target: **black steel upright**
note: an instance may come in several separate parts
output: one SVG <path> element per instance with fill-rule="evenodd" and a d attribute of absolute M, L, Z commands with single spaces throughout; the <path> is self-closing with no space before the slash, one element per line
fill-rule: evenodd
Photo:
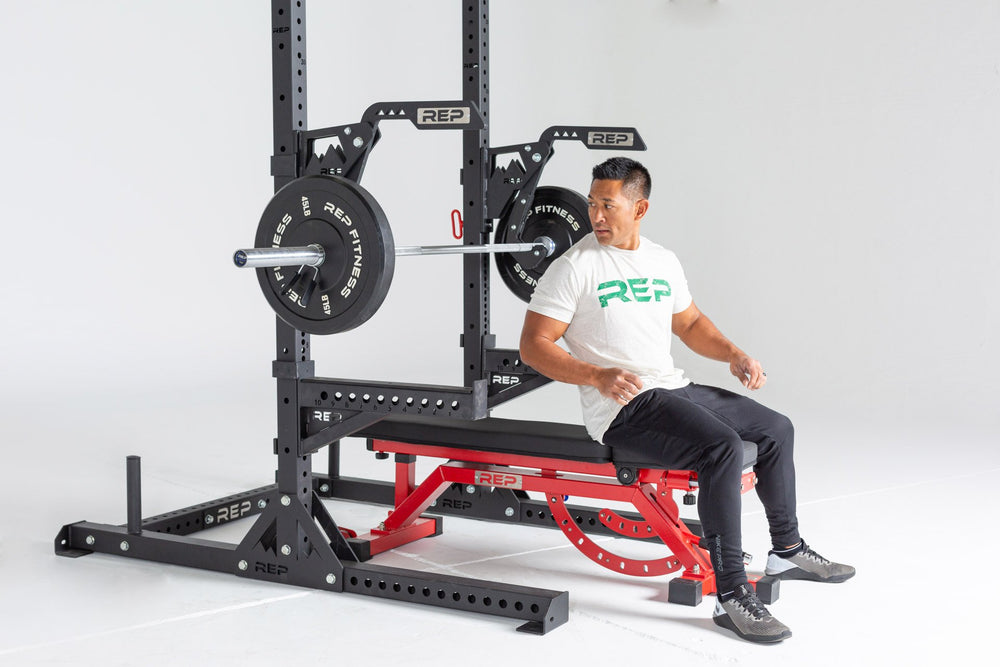
<path fill-rule="evenodd" d="M 483 129 L 463 132 L 463 160 L 462 165 L 464 240 L 466 244 L 483 244 L 489 242 L 489 234 L 486 205 L 486 190 L 490 164 L 488 158 L 489 136 L 489 29 L 488 24 L 489 0 L 469 0 L 463 3 L 463 67 L 462 76 L 463 98 L 478 107 L 485 122 Z M 464 383 L 468 388 L 484 377 L 485 349 L 494 346 L 489 328 L 490 254 L 465 254 L 463 269 L 464 316 L 464 329 L 461 336 L 464 352 Z"/>
<path fill-rule="evenodd" d="M 275 191 L 297 177 L 298 134 L 307 128 L 305 1 L 272 0 L 272 79 L 273 101 L 273 155 L 271 161 L 271 171 L 275 181 Z"/>
<path fill-rule="evenodd" d="M 276 191 L 299 176 L 299 135 L 307 128 L 306 47 L 306 9 L 304 0 L 272 0 L 272 40 L 273 142 L 272 173 Z M 277 437 L 274 448 L 278 459 L 276 482 L 281 497 L 294 498 L 309 512 L 311 508 L 312 479 L 311 454 L 299 455 L 299 379 L 314 377 L 314 364 L 311 360 L 309 334 L 297 330 L 276 317 L 276 355 L 272 370 L 277 386 Z M 303 543 L 301 528 L 288 521 L 276 521 L 277 544 L 298 546 Z"/>

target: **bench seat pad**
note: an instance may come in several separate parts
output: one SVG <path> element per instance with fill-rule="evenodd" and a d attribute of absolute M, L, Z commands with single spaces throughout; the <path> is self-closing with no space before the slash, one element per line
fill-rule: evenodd
<path fill-rule="evenodd" d="M 422 445 L 432 445 L 546 458 L 556 458 L 591 463 L 615 463 L 614 450 L 591 439 L 583 426 L 559 423 L 491 418 L 471 421 L 407 416 L 391 416 L 354 434 L 359 436 Z M 744 467 L 752 466 L 756 459 L 756 444 L 744 442 Z M 653 461 L 616 461 L 621 464 L 658 467 Z"/>

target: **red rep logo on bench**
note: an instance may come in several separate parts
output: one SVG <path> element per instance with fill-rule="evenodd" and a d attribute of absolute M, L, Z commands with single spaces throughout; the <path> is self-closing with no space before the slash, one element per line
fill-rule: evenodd
<path fill-rule="evenodd" d="M 476 470 L 474 478 L 474 483 L 478 485 L 516 489 L 522 489 L 522 476 L 503 472 L 486 471 Z"/>

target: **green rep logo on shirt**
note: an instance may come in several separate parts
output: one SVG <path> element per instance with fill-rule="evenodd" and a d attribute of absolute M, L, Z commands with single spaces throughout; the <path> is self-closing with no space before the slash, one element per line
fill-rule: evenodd
<path fill-rule="evenodd" d="M 610 301 L 617 299 L 625 303 L 634 302 L 642 303 L 652 301 L 659 302 L 662 297 L 671 297 L 671 286 L 665 279 L 634 278 L 623 280 L 613 280 L 601 283 L 598 287 L 598 298 L 602 308 L 607 307 Z"/>

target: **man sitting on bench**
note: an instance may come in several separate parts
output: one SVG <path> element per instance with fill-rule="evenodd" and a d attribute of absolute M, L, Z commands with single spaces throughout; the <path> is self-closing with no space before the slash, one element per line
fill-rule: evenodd
<path fill-rule="evenodd" d="M 744 439 L 757 443 L 757 491 L 766 511 L 773 548 L 769 553 L 765 573 L 783 579 L 841 582 L 855 575 L 854 567 L 830 562 L 811 549 L 799 536 L 796 512 L 792 422 L 749 398 L 718 388 L 693 384 L 675 367 L 669 352 L 672 332 L 697 354 L 729 363 L 731 372 L 751 391 L 763 387 L 767 380 L 760 363 L 732 344 L 694 304 L 681 266 L 674 254 L 640 235 L 640 224 L 648 210 L 651 181 L 648 171 L 635 160 L 615 157 L 595 167 L 588 201 L 593 231 L 550 265 L 536 287 L 524 323 L 520 344 L 522 360 L 553 380 L 579 385 L 585 423 L 592 439 L 614 447 L 616 457 L 647 461 L 664 468 L 697 471 L 699 486 L 698 509 L 705 537 L 702 541 L 714 567 L 718 594 L 713 620 L 742 638 L 754 642 L 778 642 L 792 635 L 790 630 L 771 615 L 749 585 L 743 562 L 740 483 Z M 572 356 L 556 344 L 564 337 Z"/>

